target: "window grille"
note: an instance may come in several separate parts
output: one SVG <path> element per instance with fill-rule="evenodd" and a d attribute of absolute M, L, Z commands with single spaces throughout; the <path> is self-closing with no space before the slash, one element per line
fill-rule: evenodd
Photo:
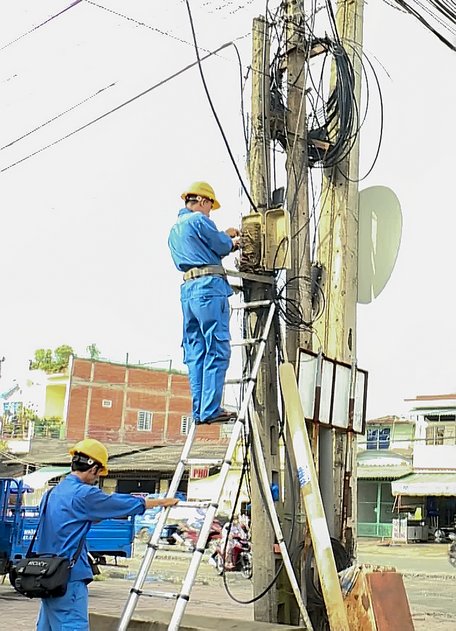
<path fill-rule="evenodd" d="M 149 411 L 140 410 L 137 414 L 137 431 L 151 431 L 152 427 L 152 423 L 153 413 Z"/>

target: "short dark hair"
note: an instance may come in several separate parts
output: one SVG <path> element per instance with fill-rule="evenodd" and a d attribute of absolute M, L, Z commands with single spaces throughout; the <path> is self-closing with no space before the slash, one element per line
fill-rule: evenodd
<path fill-rule="evenodd" d="M 194 204 L 198 202 L 197 195 L 191 194 L 185 196 L 185 204 L 190 203 L 190 204 Z"/>
<path fill-rule="evenodd" d="M 86 472 L 87 471 L 95 466 L 99 469 L 103 468 L 102 467 L 101 463 L 91 458 L 80 452 L 76 452 L 72 457 L 71 466 L 72 471 Z"/>

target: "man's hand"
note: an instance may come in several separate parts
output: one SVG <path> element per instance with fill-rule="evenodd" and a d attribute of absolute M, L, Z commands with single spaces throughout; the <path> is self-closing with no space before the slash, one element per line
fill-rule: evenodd
<path fill-rule="evenodd" d="M 179 501 L 177 498 L 157 498 L 159 499 L 145 498 L 145 505 L 146 509 L 149 509 L 157 507 L 171 507 L 177 505 Z"/>
<path fill-rule="evenodd" d="M 233 252 L 239 249 L 241 237 L 239 236 L 232 238 L 232 250 Z"/>
<path fill-rule="evenodd" d="M 238 237 L 240 236 L 240 232 L 237 228 L 231 227 L 224 232 L 230 237 L 233 238 Z"/>

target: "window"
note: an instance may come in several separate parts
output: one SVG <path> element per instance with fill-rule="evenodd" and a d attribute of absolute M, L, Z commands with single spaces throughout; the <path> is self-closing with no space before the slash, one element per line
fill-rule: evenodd
<path fill-rule="evenodd" d="M 105 408 L 112 408 L 112 400 L 108 400 L 104 399 L 102 401 L 102 407 Z"/>
<path fill-rule="evenodd" d="M 456 420 L 456 415 L 452 414 L 446 414 L 441 413 L 443 414 L 428 414 L 424 415 L 424 420 L 430 422 L 441 422 L 439 423 L 455 422 Z"/>
<path fill-rule="evenodd" d="M 390 445 L 390 438 L 391 428 L 387 427 L 379 427 L 375 428 L 368 428 L 367 433 L 367 450 L 375 450 L 388 449 Z"/>
<path fill-rule="evenodd" d="M 193 421 L 193 417 L 189 416 L 182 416 L 181 419 L 181 426 L 180 433 L 183 435 L 187 435 L 189 431 L 191 424 Z"/>
<path fill-rule="evenodd" d="M 137 431 L 151 431 L 152 427 L 153 412 L 140 410 L 137 414 Z"/>
<path fill-rule="evenodd" d="M 446 425 L 439 423 L 430 423 L 426 428 L 426 445 L 456 445 L 456 429 L 454 424 Z"/>

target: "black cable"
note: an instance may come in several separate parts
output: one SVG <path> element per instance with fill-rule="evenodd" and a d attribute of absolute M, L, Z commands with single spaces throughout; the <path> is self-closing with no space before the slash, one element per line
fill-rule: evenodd
<path fill-rule="evenodd" d="M 212 112 L 215 120 L 218 126 L 230 158 L 239 180 L 244 191 L 253 209 L 257 212 L 257 208 L 242 177 L 233 155 L 232 151 L 222 126 L 214 106 L 205 78 L 201 63 L 201 59 L 199 53 L 197 40 L 189 0 L 185 0 L 188 13 L 189 19 L 199 71 L 205 92 Z"/>
<path fill-rule="evenodd" d="M 126 20 L 134 23 L 141 27 L 149 29 L 157 33 L 175 40 L 181 43 L 185 44 L 189 46 L 194 47 L 193 43 L 178 37 L 168 32 L 162 30 L 157 27 L 142 22 L 122 13 L 116 11 L 110 8 L 104 6 L 91 0 L 82 0 L 86 3 L 122 18 Z M 209 50 L 204 48 L 199 49 L 205 52 L 210 52 Z"/>
<path fill-rule="evenodd" d="M 47 125 L 68 113 L 72 111 L 81 105 L 87 102 L 96 96 L 108 89 L 114 86 L 118 82 L 114 82 L 100 89 L 96 92 L 90 96 L 81 101 L 46 121 L 33 129 L 29 131 L 12 141 L 1 147 L 0 146 L 0 151 L 10 147 L 21 140 L 27 137 L 33 133 L 41 129 Z"/>
<path fill-rule="evenodd" d="M 246 601 L 243 601 L 234 596 L 228 587 L 226 580 L 226 573 L 223 574 L 223 579 L 225 590 L 231 599 L 240 604 L 250 604 L 262 598 L 269 591 L 270 591 L 278 579 L 283 569 L 284 563 L 282 560 L 273 578 L 260 594 Z M 244 458 L 243 468 L 241 474 L 241 479 L 239 483 L 229 526 L 223 554 L 223 558 L 225 558 L 228 538 L 239 497 L 242 485 L 242 481 L 244 474 L 246 460 Z M 256 319 L 254 326 L 253 332 L 248 327 L 248 337 L 257 337 L 260 329 L 264 324 L 264 317 Z M 249 443 L 255 470 L 258 479 L 260 479 L 258 469 L 257 456 Z M 290 477 L 292 480 L 291 458 L 290 460 L 288 449 L 284 441 L 284 446 L 286 454 L 286 459 Z M 289 541 L 287 546 L 289 549 L 294 532 L 295 514 L 293 511 L 292 524 L 290 531 Z M 247 355 L 247 360 L 245 363 L 245 372 L 249 371 L 249 365 L 254 357 L 251 350 Z M 263 503 L 267 509 L 268 506 L 264 489 L 260 483 L 259 488 Z M 278 437 L 285 441 L 283 434 L 283 426 Z M 296 503 L 294 493 L 292 505 L 295 512 Z M 272 519 L 268 509 L 267 511 L 269 519 L 272 525 Z M 247 417 L 250 426 L 252 421 L 249 416 Z M 247 319 L 244 326 L 248 326 Z M 278 327 L 276 319 L 276 333 Z"/>
<path fill-rule="evenodd" d="M 193 62 L 147 89 L 117 106 L 69 133 L 53 142 L 1 169 L 0 168 L 0 173 L 2 173 L 46 150 L 54 146 L 94 124 L 135 101 L 145 95 L 158 88 L 192 68 L 202 61 L 214 55 L 218 52 L 226 48 L 232 44 L 232 42 L 228 42 L 203 57 L 197 62 Z"/>
<path fill-rule="evenodd" d="M 310 546 L 306 555 L 304 572 L 306 584 L 307 600 L 309 612 L 316 610 L 321 610 L 325 613 L 325 604 L 319 581 L 314 581 L 314 572 L 313 563 L 315 559 L 314 551 L 312 546 Z M 350 557 L 342 543 L 334 537 L 330 537 L 337 573 L 351 566 L 352 563 Z"/>
<path fill-rule="evenodd" d="M 31 34 L 54 19 L 58 17 L 78 4 L 82 2 L 82 0 L 74 0 L 70 5 L 59 12 L 53 15 L 49 18 L 21 35 L 0 48 L 0 51 L 5 49 L 18 41 Z"/>
<path fill-rule="evenodd" d="M 238 47 L 233 43 L 234 48 L 237 56 L 239 68 L 240 76 L 240 98 L 241 112 L 243 131 L 245 145 L 246 151 L 246 157 L 248 160 L 249 150 L 249 143 L 247 126 L 245 112 L 244 99 L 244 95 L 245 83 L 247 80 L 249 73 L 251 67 L 247 68 L 247 72 L 245 77 L 243 77 L 242 72 L 243 67 L 242 65 L 242 61 Z"/>
<path fill-rule="evenodd" d="M 377 162 L 380 152 L 383 140 L 384 122 L 384 107 L 383 96 L 378 76 L 373 65 L 368 56 L 365 52 L 362 52 L 362 57 L 360 54 L 355 48 L 354 44 L 351 44 L 354 54 L 356 54 L 361 61 L 363 72 L 366 79 L 366 85 L 368 90 L 369 84 L 367 73 L 362 58 L 363 55 L 366 59 L 374 76 L 379 97 L 380 111 L 380 129 L 379 138 L 374 157 L 370 166 L 365 174 L 361 177 L 356 179 L 352 179 L 349 177 L 338 168 L 341 175 L 350 182 L 360 182 L 367 178 L 373 170 Z M 361 128 L 367 115 L 367 111 L 369 100 L 369 92 L 367 95 L 366 111 L 365 116 L 360 125 Z"/>
<path fill-rule="evenodd" d="M 418 10 L 405 0 L 395 0 L 405 11 L 416 18 L 442 42 L 452 50 L 456 52 L 456 45 L 450 41 L 448 37 L 443 35 L 435 28 L 431 24 Z M 444 23 L 446 30 L 455 35 L 454 27 L 456 24 L 456 4 L 450 1 L 446 3 L 438 0 L 430 0 L 429 4 L 436 9 L 439 14 L 447 18 L 450 24 Z M 442 23 L 441 19 L 433 13 L 431 9 L 419 2 L 415 2 L 418 7 L 422 8 L 438 22 Z"/>

